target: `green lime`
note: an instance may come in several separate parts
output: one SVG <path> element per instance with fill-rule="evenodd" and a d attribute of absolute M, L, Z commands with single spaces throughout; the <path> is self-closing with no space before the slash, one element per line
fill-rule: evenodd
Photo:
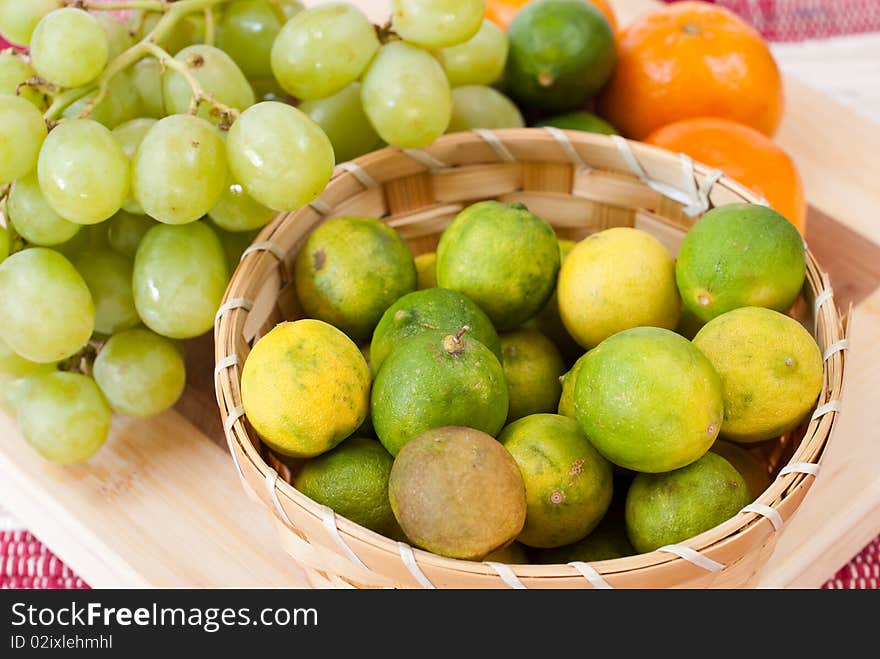
<path fill-rule="evenodd" d="M 724 412 L 721 391 L 721 380 L 709 360 L 687 340 L 671 331 L 657 328 L 641 327 L 621 332 L 607 339 L 586 355 L 576 381 L 574 395 L 576 416 L 590 441 L 607 459 L 620 466 L 642 472 L 665 472 L 690 464 L 706 453 L 718 435 Z"/>
<path fill-rule="evenodd" d="M 521 329 L 501 335 L 502 364 L 508 387 L 509 409 L 507 419 L 508 423 L 532 414 L 555 412 L 559 403 L 561 392 L 560 378 L 565 369 L 561 355 L 555 345 L 539 331 L 531 329 Z"/>
<path fill-rule="evenodd" d="M 400 297 L 416 289 L 417 274 L 412 255 L 406 244 L 394 230 L 378 220 L 362 217 L 338 217 L 330 220 L 313 231 L 298 256 L 296 262 L 296 289 L 301 305 L 308 316 L 333 324 L 355 340 L 368 340 L 374 328 L 385 310 Z"/>
<path fill-rule="evenodd" d="M 493 201 L 485 201 L 472 205 L 460 213 L 442 235 L 437 251 L 437 280 L 440 287 L 461 291 L 481 307 L 499 330 L 513 329 L 537 313 L 548 301 L 553 291 L 560 265 L 559 246 L 552 227 L 521 204 L 505 204 Z"/>
<path fill-rule="evenodd" d="M 718 439 L 713 445 L 710 450 L 724 458 L 741 474 L 749 487 L 749 491 L 752 499 L 756 499 L 772 484 L 772 479 L 766 464 L 743 447 L 728 441 Z"/>
<path fill-rule="evenodd" d="M 794 319 L 772 310 L 758 307 L 743 307 L 719 316 L 707 323 L 694 339 L 694 345 L 707 357 L 721 377 L 725 413 L 720 432 L 724 438 L 740 442 L 758 442 L 776 437 L 796 427 L 810 411 L 822 389 L 823 366 L 821 353 L 813 337 Z"/>
<path fill-rule="evenodd" d="M 638 474 L 632 484 L 626 498 L 626 522 L 628 534 L 634 548 L 642 554 L 666 545 L 682 542 L 716 526 L 737 514 L 752 498 L 745 480 L 729 462 L 717 454 L 709 452 L 691 465 L 666 473 L 654 474 Z"/>
<path fill-rule="evenodd" d="M 522 477 L 514 459 L 494 438 L 475 429 L 458 427 L 444 427 L 428 430 L 405 445 L 394 462 L 389 482 L 389 496 L 394 514 L 407 537 L 417 546 L 444 556 L 469 560 L 480 560 L 497 549 L 507 546 L 521 531 L 526 515 L 525 490 Z"/>
<path fill-rule="evenodd" d="M 536 126 L 541 127 L 549 126 L 567 130 L 576 130 L 608 135 L 616 135 L 620 133 L 608 122 L 600 117 L 592 113 L 584 111 L 577 111 L 545 119 L 536 123 Z"/>
<path fill-rule="evenodd" d="M 508 394 L 502 366 L 493 353 L 484 345 L 461 330 L 455 334 L 438 331 L 427 332 L 411 338 L 403 343 L 386 358 L 373 384 L 371 409 L 373 424 L 381 442 L 390 453 L 396 456 L 407 442 L 428 429 L 446 426 L 461 426 L 477 429 L 495 437 L 503 426 L 508 413 Z"/>
<path fill-rule="evenodd" d="M 688 232 L 681 246 L 676 267 L 676 280 L 684 305 L 699 319 L 706 322 L 728 311 L 745 306 L 765 307 L 783 312 L 790 308 L 800 294 L 805 278 L 805 249 L 803 240 L 795 227 L 783 216 L 770 208 L 753 204 L 729 204 L 710 210 Z"/>
<path fill-rule="evenodd" d="M 369 411 L 370 389 L 370 370 L 360 350 L 347 336 L 333 326 L 318 320 L 306 319 L 297 321 L 281 323 L 260 339 L 249 353 L 242 372 L 242 401 L 248 420 L 269 447 L 281 454 L 292 457 L 312 457 L 332 449 L 362 425 Z"/>
<path fill-rule="evenodd" d="M 616 59 L 615 37 L 612 28 L 599 10 L 582 0 L 538 0 L 528 4 L 519 11 L 509 27 L 510 48 L 504 78 L 506 85 L 519 104 L 549 112 L 562 112 L 576 108 L 595 95 L 612 76 Z"/>
<path fill-rule="evenodd" d="M 430 252 L 415 257 L 415 263 L 417 271 L 417 289 L 423 290 L 437 287 L 436 264 L 437 257 L 435 252 Z"/>
<path fill-rule="evenodd" d="M 301 468 L 293 483 L 295 488 L 318 503 L 328 506 L 339 515 L 378 533 L 387 535 L 397 527 L 388 496 L 388 483 L 394 459 L 376 440 L 362 438 L 350 438 L 331 451 L 306 462 Z"/>
<path fill-rule="evenodd" d="M 571 370 L 562 376 L 562 389 L 557 412 L 561 415 L 576 419 L 574 399 L 574 394 L 575 386 L 579 372 L 586 358 L 587 354 L 583 354 L 575 363 Z"/>
<path fill-rule="evenodd" d="M 371 345 L 371 368 L 374 375 L 378 373 L 383 362 L 393 349 L 409 338 L 428 331 L 440 331 L 453 334 L 463 327 L 468 327 L 467 336 L 479 341 L 492 351 L 500 361 L 502 353 L 498 335 L 486 314 L 473 302 L 463 294 L 449 289 L 433 288 L 409 293 L 401 298 L 387 309 L 375 329 Z"/>
<path fill-rule="evenodd" d="M 585 537 L 575 543 L 556 548 L 546 549 L 539 552 L 537 558 L 539 563 L 548 564 L 564 564 L 575 561 L 586 562 L 592 562 L 616 559 L 632 555 L 636 553 L 627 535 L 625 522 L 622 515 L 612 515 L 610 510 L 597 527 Z"/>
<path fill-rule="evenodd" d="M 536 414 L 521 419 L 507 426 L 498 438 L 520 467 L 526 490 L 527 509 L 526 522 L 517 540 L 533 547 L 556 547 L 572 543 L 582 538 L 596 526 L 605 514 L 611 502 L 613 491 L 612 466 L 595 450 L 574 419 L 553 414 Z"/>

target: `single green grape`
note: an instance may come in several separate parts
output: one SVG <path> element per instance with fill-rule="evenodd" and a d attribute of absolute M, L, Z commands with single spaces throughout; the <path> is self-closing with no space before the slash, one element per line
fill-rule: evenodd
<path fill-rule="evenodd" d="M 151 118 L 138 118 L 126 122 L 115 127 L 112 132 L 114 136 L 121 146 L 127 158 L 133 162 L 135 154 L 148 131 L 156 124 L 156 120 Z M 130 213 L 143 214 L 143 209 L 130 192 L 123 203 L 122 208 Z"/>
<path fill-rule="evenodd" d="M 427 49 L 444 48 L 463 43 L 472 38 L 478 31 L 486 13 L 486 0 L 392 0 L 392 26 L 395 32 L 406 41 Z"/>
<path fill-rule="evenodd" d="M 6 227 L 0 226 L 0 264 L 8 257 L 10 249 L 10 240 L 9 233 Z"/>
<path fill-rule="evenodd" d="M 298 107 L 322 128 L 327 135 L 333 147 L 337 162 L 343 162 L 351 160 L 381 147 L 383 143 L 367 117 L 361 102 L 361 84 L 355 82 L 332 96 L 322 99 L 302 102 Z"/>
<path fill-rule="evenodd" d="M 145 215 L 135 214 L 122 210 L 107 221 L 107 241 L 110 247 L 130 259 L 134 259 L 139 245 L 147 231 L 158 224 L 155 220 Z"/>
<path fill-rule="evenodd" d="M 108 246 L 107 235 L 108 223 L 100 223 L 95 225 L 81 226 L 80 230 L 71 240 L 53 247 L 53 249 L 72 261 L 81 253 L 86 251 L 103 249 Z"/>
<path fill-rule="evenodd" d="M 6 259 L 0 266 L 0 337 L 18 354 L 28 360 L 40 363 L 58 362 L 78 352 L 88 341 L 94 330 L 95 311 L 90 292 L 83 279 L 70 262 L 59 253 L 51 249 L 39 247 L 20 251 Z"/>
<path fill-rule="evenodd" d="M 61 6 L 61 0 L 0 0 L 0 34 L 9 42 L 22 46 L 26 46 L 30 43 L 33 32 L 40 20 L 47 14 Z"/>
<path fill-rule="evenodd" d="M 130 184 L 130 164 L 122 148 L 108 128 L 95 121 L 84 119 L 71 119 L 56 126 L 46 139 L 40 152 L 37 170 L 41 189 L 51 207 L 65 219 L 80 224 L 97 224 L 109 218 L 119 210 L 128 193 Z"/>
<path fill-rule="evenodd" d="M 139 325 L 140 319 L 134 303 L 132 280 L 133 264 L 129 258 L 109 249 L 83 251 L 73 260 L 73 264 L 89 288 L 95 308 L 95 332 L 106 335 L 112 335 Z"/>
<path fill-rule="evenodd" d="M 271 68 L 277 80 L 286 91 L 301 100 L 320 99 L 334 94 L 359 78 L 381 46 L 375 29 L 365 15 L 356 7 L 338 1 L 307 9 L 299 13 L 284 25 L 275 41 L 271 55 Z"/>
<path fill-rule="evenodd" d="M 515 104 L 506 96 L 493 88 L 485 86 L 463 86 L 452 90 L 453 105 L 452 118 L 447 129 L 448 133 L 471 130 L 480 128 L 487 129 L 520 128 L 524 127 L 525 123 L 521 113 Z"/>
<path fill-rule="evenodd" d="M 269 3 L 275 11 L 283 25 L 297 14 L 305 9 L 304 5 L 297 0 L 268 0 Z"/>
<path fill-rule="evenodd" d="M 15 181 L 9 196 L 7 204 L 8 218 L 18 234 L 30 243 L 42 246 L 55 246 L 71 240 L 82 226 L 68 221 L 55 212 L 45 199 L 35 173 L 31 173 Z"/>
<path fill-rule="evenodd" d="M 291 106 L 277 102 L 263 102 L 253 106 L 240 115 L 229 131 L 226 143 L 228 159 L 233 176 L 256 201 L 277 211 L 294 210 L 311 202 L 321 194 L 332 176 L 335 163 L 332 145 L 320 127 L 301 111 Z"/>
<path fill-rule="evenodd" d="M 232 232 L 245 232 L 264 227 L 275 217 L 276 212 L 260 204 L 244 191 L 243 185 L 229 181 L 218 203 L 209 211 L 208 215 L 215 224 L 225 230 Z"/>
<path fill-rule="evenodd" d="M 157 59 L 150 57 L 138 61 L 128 72 L 132 88 L 137 91 L 141 102 L 141 117 L 159 119 L 166 115 L 162 78 L 162 67 Z"/>
<path fill-rule="evenodd" d="M 108 42 L 108 61 L 111 61 L 123 52 L 133 46 L 135 42 L 133 35 L 129 32 L 124 23 L 116 18 L 104 12 L 99 11 L 93 14 L 104 31 Z"/>
<path fill-rule="evenodd" d="M 254 104 L 255 95 L 245 76 L 230 56 L 218 48 L 207 45 L 194 45 L 183 49 L 175 56 L 175 60 L 184 64 L 205 92 L 218 102 L 234 109 L 243 110 Z M 183 75 L 171 68 L 167 68 L 163 76 L 163 93 L 167 114 L 183 114 L 188 112 L 193 95 L 192 88 Z M 220 117 L 208 101 L 200 105 L 198 116 L 214 123 L 219 123 Z"/>
<path fill-rule="evenodd" d="M 391 42 L 384 46 L 369 68 L 362 82 L 361 96 L 364 109 L 376 131 L 384 141 L 394 146 L 416 148 L 426 146 L 445 132 L 451 118 L 452 98 L 448 81 L 440 64 L 429 54 L 423 50 L 402 42 Z"/>
<path fill-rule="evenodd" d="M 16 95 L 20 85 L 36 75 L 36 72 L 24 58 L 11 50 L 2 50 L 0 54 L 0 95 Z M 30 86 L 23 86 L 17 94 L 31 103 L 41 112 L 45 111 L 48 106 L 48 98 L 46 94 Z"/>
<path fill-rule="evenodd" d="M 227 258 L 227 265 L 230 273 L 234 272 L 238 266 L 245 250 L 253 243 L 260 231 L 258 230 L 243 232 L 230 232 L 212 224 L 212 228 L 220 240 Z"/>
<path fill-rule="evenodd" d="M 471 85 L 490 85 L 500 78 L 504 70 L 508 52 L 509 44 L 506 32 L 496 24 L 488 20 L 484 20 L 476 35 L 464 43 L 439 50 L 438 56 L 452 87 Z"/>
<path fill-rule="evenodd" d="M 114 411 L 131 417 L 142 418 L 154 416 L 173 406 L 177 402 L 185 387 L 186 375 L 183 357 L 172 341 L 145 329 L 134 329 L 114 335 L 103 347 L 95 360 L 93 372 L 95 380 Z"/>
<path fill-rule="evenodd" d="M 24 359 L 12 350 L 4 341 L 0 338 L 0 410 L 15 415 L 15 409 L 23 391 L 26 379 L 32 376 L 52 372 L 58 369 L 55 363 L 41 364 Z"/>
<path fill-rule="evenodd" d="M 270 74 L 270 77 L 259 79 L 250 79 L 249 81 L 254 91 L 257 102 L 268 101 L 286 101 L 290 97 Z"/>
<path fill-rule="evenodd" d="M 111 129 L 140 115 L 142 110 L 141 98 L 136 88 L 132 85 L 130 76 L 127 71 L 122 71 L 114 76 L 108 83 L 108 89 L 104 98 L 89 110 L 88 118 L 101 124 Z M 63 111 L 62 116 L 66 118 L 74 118 L 79 116 L 86 110 L 87 106 L 98 93 L 92 92 L 70 105 Z"/>
<path fill-rule="evenodd" d="M 237 0 L 228 4 L 218 27 L 217 45 L 235 61 L 247 78 L 252 79 L 268 78 L 272 76 L 270 59 L 273 44 L 283 25 L 283 21 L 268 0 Z"/>
<path fill-rule="evenodd" d="M 53 372 L 29 378 L 26 391 L 16 406 L 20 429 L 27 442 L 47 460 L 63 464 L 74 464 L 83 462 L 95 454 L 106 441 L 110 427 L 112 415 L 110 407 L 93 379 L 82 374 L 69 372 Z"/>
<path fill-rule="evenodd" d="M 181 339 L 198 336 L 210 330 L 228 282 L 226 256 L 218 238 L 209 226 L 201 221 L 181 226 L 159 225 L 147 232 L 138 249 L 135 260 L 133 286 L 136 307 L 143 321 L 150 329 L 166 337 Z"/>
<path fill-rule="evenodd" d="M 31 64 L 41 77 L 57 86 L 70 88 L 83 86 L 93 81 L 101 74 L 108 62 L 109 50 L 107 35 L 96 18 L 84 10 L 68 7 L 52 11 L 39 21 L 30 40 Z"/>
<path fill-rule="evenodd" d="M 40 150 L 47 136 L 47 127 L 42 115 L 35 106 L 23 98 L 10 95 L 0 95 L 0 185 L 7 184 L 33 170 L 36 165 Z"/>
<path fill-rule="evenodd" d="M 148 216 L 167 224 L 186 224 L 199 219 L 215 206 L 222 194 L 226 183 L 227 171 L 224 145 L 218 130 L 206 120 L 190 115 L 180 114 L 170 116 L 158 121 L 146 134 L 136 152 L 133 162 L 132 186 L 135 199 Z"/>

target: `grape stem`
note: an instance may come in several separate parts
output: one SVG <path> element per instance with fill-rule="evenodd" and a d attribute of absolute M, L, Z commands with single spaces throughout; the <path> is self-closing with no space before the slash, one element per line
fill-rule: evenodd
<path fill-rule="evenodd" d="M 170 3 L 166 0 L 125 0 L 117 2 L 90 2 L 87 0 L 65 0 L 65 6 L 73 7 L 83 9 L 89 11 L 108 11 L 131 10 L 139 9 L 141 10 L 161 12 L 165 11 Z"/>
<path fill-rule="evenodd" d="M 141 41 L 124 51 L 111 61 L 96 81 L 90 85 L 67 90 L 58 95 L 44 114 L 47 120 L 56 120 L 66 108 L 91 92 L 96 91 L 77 118 L 87 118 L 91 112 L 107 95 L 109 83 L 115 76 L 151 53 L 151 48 L 158 48 L 157 42 L 167 35 L 184 15 L 205 10 L 221 4 L 230 2 L 230 0 L 178 0 L 173 2 L 169 0 L 126 0 L 115 3 L 99 4 L 82 0 L 74 0 L 74 4 L 83 8 L 106 9 L 113 7 L 117 9 L 134 9 L 149 2 L 150 8 L 165 13 L 153 28 Z M 203 99 L 209 98 L 203 94 Z M 165 56 L 169 55 L 163 50 Z"/>
<path fill-rule="evenodd" d="M 192 91 L 189 113 L 195 115 L 203 102 L 209 103 L 213 108 L 211 112 L 221 117 L 221 121 L 219 125 L 220 129 L 228 129 L 239 115 L 238 111 L 215 100 L 212 95 L 207 93 L 190 70 L 187 64 L 176 59 L 163 49 L 154 43 L 146 43 L 145 47 L 149 53 L 155 57 L 163 68 L 168 68 L 177 72 L 186 80 Z"/>
<path fill-rule="evenodd" d="M 204 8 L 205 26 L 205 44 L 211 46 L 215 46 L 215 24 L 213 11 L 209 8 Z"/>

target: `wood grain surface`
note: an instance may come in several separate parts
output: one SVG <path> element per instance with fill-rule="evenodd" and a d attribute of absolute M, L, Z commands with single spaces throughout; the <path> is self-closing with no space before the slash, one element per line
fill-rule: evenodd
<path fill-rule="evenodd" d="M 90 584 L 96 587 L 212 587 L 305 587 L 303 575 L 279 547 L 269 514 L 246 498 L 225 446 L 212 389 L 211 338 L 205 337 L 189 344 L 190 387 L 175 409 L 147 422 L 116 419 L 107 445 L 89 464 L 65 469 L 43 462 L 22 440 L 10 419 L 0 416 L 0 501 Z M 817 587 L 880 531 L 880 404 L 880 220 L 880 187 L 875 180 L 880 168 L 880 125 L 794 80 L 786 80 L 787 110 L 778 140 L 798 161 L 811 207 L 807 240 L 830 275 L 842 310 L 853 304 L 851 323 L 852 340 L 843 410 L 819 478 L 795 518 L 786 526 L 759 583 L 765 587 Z M 651 0 L 614 0 L 622 24 L 655 5 Z M 377 16 L 387 13 L 385 0 L 361 1 L 360 5 Z"/>

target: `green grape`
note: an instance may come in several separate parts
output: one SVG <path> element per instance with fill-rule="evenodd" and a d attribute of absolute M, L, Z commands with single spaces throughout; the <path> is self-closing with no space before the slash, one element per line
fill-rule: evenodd
<path fill-rule="evenodd" d="M 42 363 L 57 362 L 78 352 L 88 341 L 94 329 L 95 311 L 90 292 L 82 278 L 70 262 L 58 252 L 45 248 L 31 248 L 16 253 L 0 264 L 0 337 L 19 355 L 31 361 Z"/>
<path fill-rule="evenodd" d="M 267 78 L 257 79 L 252 79 L 249 81 L 254 92 L 256 98 L 258 102 L 263 101 L 286 101 L 290 96 L 283 90 L 275 79 L 271 75 Z"/>
<path fill-rule="evenodd" d="M 63 372 L 54 372 L 29 378 L 27 389 L 17 406 L 19 426 L 26 441 L 47 460 L 63 464 L 74 464 L 83 462 L 95 454 L 106 441 L 110 427 L 112 415 L 110 407 L 93 379 L 79 373 Z"/>
<path fill-rule="evenodd" d="M 9 42 L 22 46 L 26 46 L 30 43 L 33 32 L 40 20 L 47 14 L 61 6 L 61 0 L 0 0 L 0 34 Z"/>
<path fill-rule="evenodd" d="M 100 351 L 94 364 L 93 372 L 95 380 L 114 411 L 131 417 L 142 418 L 154 416 L 170 408 L 177 402 L 185 387 L 186 375 L 183 357 L 172 341 L 145 329 L 133 329 L 113 336 Z"/>
<path fill-rule="evenodd" d="M 110 247 L 119 253 L 133 259 L 136 254 L 139 245 L 144 236 L 150 229 L 159 223 L 145 215 L 135 214 L 121 210 L 107 222 L 107 240 Z"/>
<path fill-rule="evenodd" d="M 210 330 L 228 282 L 226 256 L 217 236 L 208 225 L 201 221 L 182 226 L 159 225 L 151 229 L 140 243 L 135 260 L 133 285 L 136 306 L 142 320 L 150 329 L 166 337 L 180 339 L 196 337 Z"/>
<path fill-rule="evenodd" d="M 111 61 L 123 52 L 127 50 L 135 44 L 134 38 L 128 30 L 123 22 L 104 12 L 96 12 L 94 15 L 101 27 L 105 32 L 108 43 L 108 61 Z"/>
<path fill-rule="evenodd" d="M 96 18 L 84 10 L 69 7 L 52 11 L 39 21 L 30 42 L 31 64 L 42 78 L 61 87 L 78 87 L 86 85 L 96 79 L 104 69 L 108 61 L 109 49 L 107 36 Z"/>
<path fill-rule="evenodd" d="M 254 104 L 255 98 L 253 90 L 242 72 L 231 58 L 220 49 L 206 45 L 194 45 L 183 49 L 174 58 L 184 64 L 206 93 L 218 102 L 235 109 L 243 110 Z M 167 114 L 183 114 L 188 112 L 193 95 L 192 88 L 183 75 L 168 67 L 163 77 L 163 92 Z M 220 118 L 208 102 L 202 102 L 197 115 L 214 123 L 219 123 Z"/>
<path fill-rule="evenodd" d="M 144 58 L 135 64 L 129 71 L 130 85 L 137 91 L 141 101 L 141 117 L 159 119 L 165 116 L 165 104 L 162 86 L 162 66 L 156 58 Z"/>
<path fill-rule="evenodd" d="M 215 206 L 225 189 L 227 173 L 224 144 L 217 129 L 205 120 L 191 115 L 172 115 L 157 122 L 148 132 L 138 148 L 133 161 L 132 185 L 135 198 L 147 215 L 167 224 L 185 224 L 199 219 Z"/>
<path fill-rule="evenodd" d="M 10 183 L 15 179 L 28 173 L 34 169 L 42 146 L 47 136 L 47 128 L 42 115 L 33 104 L 20 97 L 8 95 L 0 95 L 0 185 Z"/>
<path fill-rule="evenodd" d="M 472 130 L 477 128 L 490 129 L 517 128 L 524 127 L 525 122 L 517 106 L 507 97 L 493 88 L 484 86 L 464 86 L 452 90 L 453 104 L 452 118 L 447 130 L 448 133 Z"/>
<path fill-rule="evenodd" d="M 95 333 L 110 335 L 135 327 L 141 322 L 134 304 L 132 285 L 133 264 L 129 258 L 109 249 L 82 252 L 74 258 L 73 264 L 82 277 L 90 291 L 95 309 Z"/>
<path fill-rule="evenodd" d="M 229 271 L 233 273 L 238 266 L 245 250 L 251 245 L 259 234 L 259 230 L 243 232 L 232 232 L 224 230 L 212 224 L 212 228 L 219 238 L 225 252 Z"/>
<path fill-rule="evenodd" d="M 119 210 L 129 191 L 130 179 L 130 163 L 121 147 L 108 128 L 95 121 L 84 119 L 72 119 L 60 123 L 47 137 L 40 152 L 37 170 L 41 189 L 51 207 L 65 219 L 80 224 L 96 224 L 109 218 Z"/>
<path fill-rule="evenodd" d="M 0 51 L 0 95 L 16 95 L 20 85 L 36 75 L 35 71 L 26 60 L 11 50 Z M 42 112 L 48 107 L 48 99 L 46 94 L 30 86 L 22 86 L 18 95 L 31 103 Z"/>
<path fill-rule="evenodd" d="M 82 226 L 79 232 L 69 241 L 53 247 L 53 249 L 72 261 L 80 254 L 85 251 L 102 249 L 108 246 L 107 235 L 107 229 L 108 225 L 104 223 L 94 225 Z"/>
<path fill-rule="evenodd" d="M 140 95 L 137 90 L 132 84 L 130 74 L 126 71 L 122 71 L 114 76 L 108 83 L 108 90 L 104 98 L 90 109 L 88 118 L 112 129 L 120 124 L 133 119 L 141 114 L 142 107 Z M 69 106 L 63 111 L 62 116 L 66 118 L 75 118 L 82 114 L 91 100 L 96 96 L 97 92 L 92 92 Z"/>
<path fill-rule="evenodd" d="M 300 103 L 299 109 L 305 113 L 322 128 L 330 140 L 334 150 L 337 162 L 345 162 L 380 148 L 383 143 L 368 119 L 361 102 L 361 84 L 356 82 L 332 96 L 322 99 Z"/>
<path fill-rule="evenodd" d="M 284 89 L 298 99 L 305 100 L 324 98 L 341 90 L 359 78 L 381 46 L 375 29 L 365 15 L 356 7 L 342 3 L 334 2 L 304 10 L 284 25 L 276 40 L 271 52 L 271 67 L 275 77 Z"/>
<path fill-rule="evenodd" d="M 244 191 L 243 186 L 229 180 L 218 203 L 207 214 L 216 225 L 230 232 L 245 232 L 264 227 L 275 217 L 276 212 L 260 204 Z"/>
<path fill-rule="evenodd" d="M 268 2 L 275 11 L 278 16 L 280 21 L 284 24 L 305 8 L 303 4 L 297 0 L 268 0 Z"/>
<path fill-rule="evenodd" d="M 47 364 L 39 364 L 22 358 L 0 339 L 0 410 L 13 414 L 24 389 L 27 378 L 35 375 L 53 372 L 58 369 L 55 363 Z"/>
<path fill-rule="evenodd" d="M 134 161 L 134 156 L 144 137 L 157 121 L 151 118 L 140 118 L 128 121 L 114 128 L 112 132 L 122 148 L 126 156 L 130 161 Z M 139 215 L 143 214 L 143 210 L 130 191 L 122 206 L 123 210 Z"/>
<path fill-rule="evenodd" d="M 30 243 L 42 246 L 53 246 L 68 242 L 80 230 L 81 226 L 63 219 L 49 205 L 44 197 L 35 174 L 31 173 L 19 179 L 15 183 L 9 196 L 7 205 L 8 217 L 18 234 Z"/>
<path fill-rule="evenodd" d="M 271 77 L 272 73 L 270 61 L 272 46 L 283 24 L 276 11 L 267 0 L 236 0 L 228 5 L 218 28 L 217 45 L 233 59 L 248 78 L 262 79 Z"/>
<path fill-rule="evenodd" d="M 452 87 L 471 85 L 490 85 L 500 78 L 505 66 L 509 45 L 507 35 L 504 30 L 489 20 L 484 20 L 477 34 L 469 40 L 461 44 L 440 50 L 438 56 Z"/>
<path fill-rule="evenodd" d="M 335 163 L 332 145 L 320 127 L 299 110 L 280 102 L 262 102 L 246 110 L 232 126 L 227 137 L 227 152 L 233 176 L 257 202 L 278 211 L 294 210 L 311 202 L 321 194 L 332 176 Z"/>
<path fill-rule="evenodd" d="M 425 146 L 444 133 L 451 119 L 452 99 L 448 81 L 440 64 L 427 52 L 402 42 L 392 42 L 385 45 L 368 70 L 363 80 L 361 94 L 364 110 L 380 137 L 386 142 L 395 146 L 416 148 Z"/>
<path fill-rule="evenodd" d="M 406 41 L 424 48 L 432 49 L 449 47 L 466 42 L 477 33 L 486 13 L 485 0 L 392 0 L 392 26 L 395 32 Z"/>
<path fill-rule="evenodd" d="M 6 227 L 0 225 L 0 264 L 9 256 L 10 246 L 10 240 L 9 233 Z"/>

